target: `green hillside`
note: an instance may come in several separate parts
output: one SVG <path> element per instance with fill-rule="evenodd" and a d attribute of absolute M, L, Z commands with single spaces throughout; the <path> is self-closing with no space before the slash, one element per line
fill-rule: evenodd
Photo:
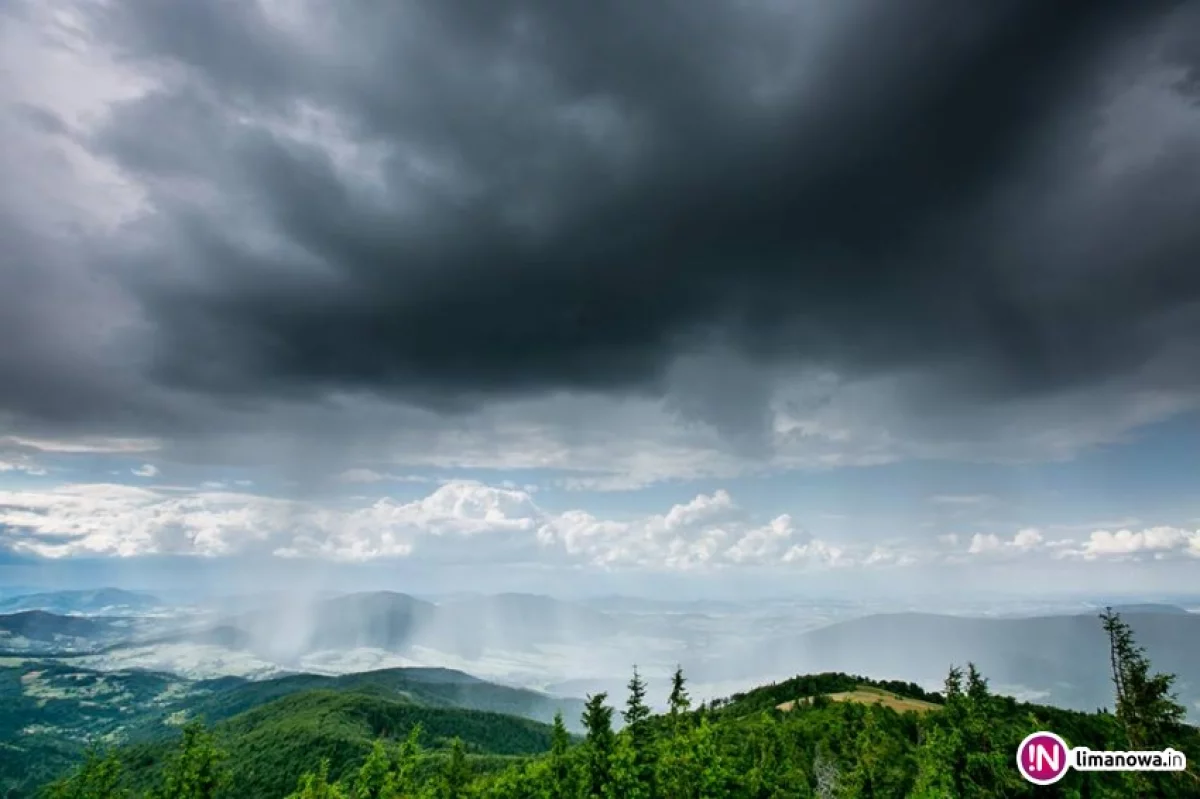
<path fill-rule="evenodd" d="M 627 697 L 615 708 L 604 693 L 589 697 L 581 718 L 586 735 L 574 742 L 560 722 L 551 727 L 502 715 L 421 705 L 406 697 L 384 696 L 377 688 L 307 691 L 279 699 L 221 722 L 210 731 L 189 724 L 182 739 L 121 748 L 107 758 L 93 757 L 75 775 L 46 792 L 51 799 L 461 799 L 627 799 L 916 797 L 922 799 L 1013 797 L 1199 797 L 1200 730 L 1183 723 L 1183 708 L 1173 699 L 1171 675 L 1156 674 L 1119 616 L 1106 618 L 1114 683 L 1121 686 L 1112 711 L 1085 713 L 1023 703 L 993 694 L 976 668 L 951 669 L 942 692 L 929 693 L 916 686 L 835 673 L 803 676 L 693 708 L 681 671 L 668 689 L 669 712 L 653 716 L 647 706 L 646 686 L 635 671 Z M 1027 734 L 1041 729 L 1057 732 L 1071 745 L 1103 750 L 1174 748 L 1187 754 L 1193 771 L 1178 773 L 1069 773 L 1053 786 L 1037 787 L 1022 781 L 1015 764 L 1016 747 Z M 624 726 L 615 732 L 617 712 Z"/>
<path fill-rule="evenodd" d="M 87 744 L 110 746 L 157 742 L 178 734 L 178 728 L 190 719 L 202 718 L 211 725 L 300 692 L 322 691 L 351 692 L 433 708 L 485 711 L 549 723 L 559 710 L 574 722 L 579 718 L 582 702 L 489 683 L 454 670 L 422 668 L 382 670 L 338 677 L 298 675 L 260 681 L 233 678 L 193 681 L 167 674 L 133 670 L 106 673 L 73 666 L 69 660 L 0 659 L 0 797 L 27 795 L 34 787 L 53 779 L 81 758 Z"/>
<path fill-rule="evenodd" d="M 140 730 L 150 737 L 161 736 L 172 713 L 193 696 L 186 681 L 169 675 L 141 672 L 102 673 L 74 667 L 68 662 L 0 659 L 0 796 L 15 791 L 16 796 L 56 776 L 78 760 L 87 744 L 114 745 L 136 738 Z"/>
<path fill-rule="evenodd" d="M 542 753 L 550 747 L 551 726 L 513 716 L 452 708 L 423 706 L 409 699 L 383 696 L 376 692 L 313 690 L 292 694 L 236 716 L 214 726 L 212 732 L 216 744 L 228 754 L 229 773 L 237 792 L 221 794 L 232 797 L 281 797 L 289 793 L 312 764 L 328 760 L 332 779 L 348 778 L 366 758 L 376 740 L 400 740 L 419 728 L 418 740 L 425 749 L 449 750 L 452 739 L 459 739 L 476 768 L 483 770 L 506 766 L 515 758 Z M 163 763 L 168 762 L 175 746 L 174 740 L 128 747 L 120 753 L 132 787 L 146 790 L 158 781 Z"/>
<path fill-rule="evenodd" d="M 453 670 L 432 668 L 398 668 L 372 671 L 333 677 L 303 674 L 261 681 L 225 680 L 196 682 L 196 690 L 213 692 L 207 697 L 188 705 L 189 714 L 213 721 L 223 719 L 268 701 L 300 691 L 317 689 L 375 691 L 383 695 L 400 695 L 427 706 L 469 709 L 507 714 L 550 723 L 558 712 L 575 719 L 582 709 L 582 702 L 574 699 L 554 697 L 534 691 L 490 683 Z"/>

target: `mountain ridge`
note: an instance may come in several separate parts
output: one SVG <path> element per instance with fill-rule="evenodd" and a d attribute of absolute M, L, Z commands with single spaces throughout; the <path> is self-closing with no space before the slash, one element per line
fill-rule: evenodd
<path fill-rule="evenodd" d="M 376 706 L 385 710 L 401 703 L 452 719 L 457 713 L 501 715 L 513 729 L 530 729 L 526 721 L 544 731 L 559 711 L 576 730 L 583 701 L 487 682 L 464 672 L 438 668 L 386 669 L 332 677 L 300 673 L 261 681 L 229 676 L 212 680 L 188 680 L 166 673 L 141 670 L 102 671 L 78 667 L 72 660 L 0 659 L 0 748 L 27 764 L 24 769 L 0 764 L 0 796 L 5 796 L 5 788 L 47 780 L 80 757 L 87 742 L 155 746 L 189 720 L 201 718 L 214 725 L 305 692 L 361 696 L 356 707 Z"/>
<path fill-rule="evenodd" d="M 83 590 L 77 589 L 21 593 L 0 598 L 0 614 L 29 610 L 42 610 L 61 614 L 82 613 L 95 613 L 117 610 L 129 612 L 142 612 L 160 607 L 164 603 L 152 594 L 111 587 Z"/>
<path fill-rule="evenodd" d="M 830 624 L 772 644 L 771 655 L 802 666 L 801 671 L 837 671 L 935 681 L 951 663 L 975 662 L 998 685 L 1020 686 L 1044 694 L 1056 704 L 1078 710 L 1095 708 L 1112 687 L 1105 654 L 1109 642 L 1093 614 L 1052 615 L 1020 618 L 970 617 L 918 612 L 899 612 L 864 616 Z M 1200 614 L 1144 611 L 1125 617 L 1152 660 L 1166 671 L 1179 675 L 1179 690 L 1194 715 L 1200 695 Z M 752 656 L 767 657 L 766 651 Z"/>

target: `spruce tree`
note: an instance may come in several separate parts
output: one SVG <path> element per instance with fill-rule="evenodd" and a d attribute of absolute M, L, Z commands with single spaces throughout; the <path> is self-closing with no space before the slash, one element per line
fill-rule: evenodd
<path fill-rule="evenodd" d="M 934 799 L 947 796 L 961 797 L 967 795 L 967 744 L 965 740 L 965 729 L 967 725 L 968 707 L 963 688 L 963 674 L 960 668 L 952 665 L 943 686 L 944 706 L 935 718 L 930 719 L 917 752 L 918 774 L 912 795 L 918 799 Z"/>
<path fill-rule="evenodd" d="M 393 767 L 386 748 L 381 740 L 376 740 L 369 755 L 356 775 L 354 795 L 355 799 L 388 799 L 386 794 L 388 775 Z"/>
<path fill-rule="evenodd" d="M 121 786 L 123 775 L 123 768 L 115 753 L 101 754 L 96 748 L 89 748 L 85 755 L 84 763 L 70 776 L 51 785 L 46 792 L 47 799 L 123 799 L 129 795 Z"/>
<path fill-rule="evenodd" d="M 230 776 L 226 764 L 227 754 L 218 748 L 212 736 L 200 721 L 192 721 L 184 727 L 182 740 L 177 751 L 165 767 L 160 788 L 157 794 L 158 799 L 214 799 L 227 784 Z"/>
<path fill-rule="evenodd" d="M 1180 739 L 1186 717 L 1186 708 L 1178 702 L 1172 690 L 1176 675 L 1151 672 L 1151 665 L 1143 647 L 1137 645 L 1131 627 L 1109 606 L 1099 617 L 1109 640 L 1109 663 L 1115 691 L 1115 715 L 1124 739 L 1120 748 L 1141 751 L 1162 749 L 1173 745 Z M 1200 778 L 1192 768 L 1184 774 L 1132 772 L 1122 775 L 1128 791 L 1142 795 L 1172 795 L 1182 787 L 1185 795 L 1200 794 Z"/>
<path fill-rule="evenodd" d="M 460 799 L 464 796 L 471 777 L 462 740 L 456 737 L 451 744 L 449 755 L 443 767 L 439 794 L 441 799 Z"/>
<path fill-rule="evenodd" d="M 690 710 L 690 698 L 686 689 L 686 680 L 681 666 L 677 666 L 672 677 L 672 685 L 668 703 L 670 716 L 677 718 Z"/>
<path fill-rule="evenodd" d="M 568 796 L 572 793 L 571 778 L 571 765 L 569 757 L 570 737 L 564 723 L 561 711 L 555 713 L 551 735 L 550 768 L 553 792 L 555 796 Z"/>
<path fill-rule="evenodd" d="M 968 709 L 966 722 L 967 762 L 968 770 L 978 790 L 984 793 L 1004 794 L 1022 787 L 1019 776 L 1012 767 L 1012 761 L 1019 739 L 1007 740 L 1002 737 L 1004 732 L 997 723 L 998 717 L 995 698 L 991 693 L 987 681 L 973 663 L 968 663 L 965 695 Z"/>
<path fill-rule="evenodd" d="M 422 725 L 418 724 L 411 729 L 403 742 L 398 746 L 395 760 L 385 781 L 385 789 L 383 796 L 387 799 L 398 799 L 415 794 L 419 788 L 419 782 L 417 776 L 417 768 L 422 752 L 420 741 L 423 731 Z"/>
<path fill-rule="evenodd" d="M 686 737 L 687 726 L 686 721 L 690 705 L 690 699 L 686 690 L 686 681 L 681 667 L 677 666 L 672 678 L 671 690 L 668 699 L 668 717 L 670 721 L 670 734 L 660 741 L 660 752 L 656 764 L 656 788 L 660 795 L 668 797 L 686 797 L 694 795 L 692 773 L 694 769 L 691 757 L 691 746 Z"/>
<path fill-rule="evenodd" d="M 867 707 L 863 726 L 856 737 L 853 747 L 854 757 L 854 767 L 846 776 L 841 786 L 841 793 L 846 796 L 867 799 L 909 795 L 910 789 L 904 771 L 898 767 L 902 764 L 903 751 L 897 738 L 882 726 L 890 710 L 877 706 Z"/>
<path fill-rule="evenodd" d="M 710 797 L 723 797 L 731 795 L 731 783 L 735 783 L 719 748 L 714 727 L 707 719 L 702 719 L 699 725 L 690 735 L 692 740 L 696 772 L 696 796 L 706 799 Z"/>
<path fill-rule="evenodd" d="M 316 772 L 309 772 L 300 778 L 297 790 L 288 796 L 288 799 L 346 799 L 346 795 L 339 785 L 329 783 L 329 769 L 330 765 L 328 759 L 322 759 Z"/>
<path fill-rule="evenodd" d="M 1131 749 L 1140 750 L 1163 748 L 1174 738 L 1186 716 L 1186 709 L 1176 700 L 1172 690 L 1176 675 L 1150 672 L 1150 663 L 1143 648 L 1136 644 L 1130 626 L 1110 607 L 1100 617 L 1109 639 L 1111 672 L 1116 694 L 1116 716 L 1122 727 Z"/>
<path fill-rule="evenodd" d="M 605 703 L 608 697 L 604 691 L 587 697 L 582 718 L 582 723 L 586 732 L 585 796 L 589 799 L 603 799 L 606 794 L 606 787 L 611 781 L 612 758 L 615 746 L 615 738 L 612 728 L 612 719 L 613 709 Z"/>
<path fill-rule="evenodd" d="M 628 687 L 629 692 L 625 709 L 622 715 L 626 725 L 626 733 L 629 737 L 631 761 L 630 766 L 632 779 L 638 793 L 648 797 L 654 796 L 654 763 L 655 757 L 653 732 L 650 722 L 651 711 L 646 702 L 646 686 L 635 665 Z"/>
<path fill-rule="evenodd" d="M 643 785 L 639 782 L 637 772 L 637 759 L 632 740 L 626 732 L 617 736 L 611 761 L 611 773 L 604 794 L 608 799 L 647 799 L 647 794 Z"/>

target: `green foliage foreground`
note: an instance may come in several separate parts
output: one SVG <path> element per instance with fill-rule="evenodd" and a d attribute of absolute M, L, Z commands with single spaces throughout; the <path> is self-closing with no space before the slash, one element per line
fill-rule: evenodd
<path fill-rule="evenodd" d="M 397 724 L 350 763 L 340 756 L 289 764 L 305 770 L 289 789 L 269 789 L 259 773 L 276 761 L 266 754 L 274 747 L 294 758 L 307 756 L 282 738 L 268 738 L 247 749 L 238 742 L 262 727 L 243 720 L 227 729 L 225 743 L 197 722 L 187 726 L 174 752 L 157 766 L 157 785 L 136 793 L 136 771 L 129 771 L 129 753 L 91 754 L 75 774 L 46 790 L 47 799 L 334 799 L 703 799 L 757 797 L 917 797 L 923 799 L 994 797 L 1200 797 L 1200 782 L 1194 774 L 1069 773 L 1057 785 L 1039 788 L 1023 782 L 1015 766 L 1016 747 L 1027 734 L 1038 729 L 1057 732 L 1071 744 L 1099 749 L 1174 748 L 1187 753 L 1191 765 L 1200 757 L 1200 731 L 1183 723 L 1183 710 L 1171 693 L 1173 676 L 1156 674 L 1119 615 L 1109 612 L 1102 617 L 1111 645 L 1116 710 L 1086 714 L 1027 704 L 992 694 L 984 677 L 972 666 L 951 669 L 941 695 L 898 683 L 885 684 L 896 695 L 936 702 L 936 710 L 898 712 L 882 704 L 830 700 L 827 695 L 851 690 L 860 679 L 834 674 L 803 677 L 693 709 L 682 672 L 674 674 L 666 714 L 652 715 L 646 704 L 646 686 L 635 670 L 622 711 L 623 729 L 613 731 L 615 709 L 603 693 L 588 697 L 582 720 L 587 735 L 576 743 L 558 716 L 539 755 L 496 762 L 482 745 L 470 746 L 460 737 L 433 739 L 430 748 L 421 721 L 414 721 L 402 736 Z M 488 740 L 475 719 L 474 740 Z M 286 736 L 287 725 L 277 725 L 275 735 Z M 281 708 L 254 712 L 280 714 Z"/>

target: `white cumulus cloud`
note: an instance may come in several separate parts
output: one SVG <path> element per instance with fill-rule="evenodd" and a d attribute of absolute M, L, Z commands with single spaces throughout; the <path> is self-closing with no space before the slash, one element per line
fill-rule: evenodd
<path fill-rule="evenodd" d="M 1029 552 L 1043 548 L 1057 546 L 1059 542 L 1048 542 L 1039 529 L 1030 527 L 1021 529 L 1010 539 L 1003 539 L 994 533 L 982 534 L 978 533 L 972 536 L 968 549 L 969 554 L 980 555 L 1005 552 L 1012 553 L 1020 553 Z"/>
<path fill-rule="evenodd" d="M 532 489 L 512 483 L 491 485 L 471 480 L 451 480 L 412 501 L 385 498 L 333 503 L 275 498 L 217 484 L 193 490 L 100 483 L 0 491 L 0 548 L 54 559 L 79 555 L 125 557 L 156 555 L 229 556 L 251 554 L 357 562 L 400 557 L 435 564 L 536 564 L 616 570 L 638 569 L 683 572 L 706 572 L 744 568 L 798 570 L 852 567 L 901 567 L 916 563 L 961 562 L 961 557 L 1076 557 L 1083 558 L 1200 556 L 1200 532 L 1170 527 L 1094 532 L 1086 539 L 1050 539 L 1040 528 L 1026 527 L 1007 537 L 993 533 L 939 536 L 942 547 L 920 548 L 903 541 L 822 540 L 811 535 L 789 513 L 762 519 L 739 505 L 727 490 L 703 493 L 658 512 L 631 517 L 612 517 L 581 509 L 553 510 L 539 506 Z"/>
<path fill-rule="evenodd" d="M 1137 531 L 1122 529 L 1117 531 L 1099 530 L 1092 532 L 1078 553 L 1086 559 L 1127 556 L 1184 554 L 1200 558 L 1200 530 L 1189 530 L 1167 526 L 1156 526 Z"/>
<path fill-rule="evenodd" d="M 1200 530 L 1190 530 L 1169 526 L 1156 526 L 1139 530 L 1123 529 L 1115 531 L 1095 530 L 1085 538 L 1048 538 L 1040 529 L 1031 527 L 1019 530 L 1009 539 L 993 533 L 978 533 L 972 536 L 966 552 L 973 556 L 1018 555 L 1039 554 L 1056 558 L 1069 558 L 1089 560 L 1114 559 L 1138 559 L 1149 557 L 1160 559 L 1183 556 L 1200 557 Z M 943 542 L 954 543 L 950 536 L 944 536 Z"/>
<path fill-rule="evenodd" d="M 425 497 L 405 503 L 387 497 L 358 507 L 333 507 L 222 490 L 201 490 L 190 494 L 113 484 L 64 485 L 46 491 L 0 491 L 0 524 L 8 528 L 3 543 L 17 551 L 51 558 L 83 554 L 126 557 L 152 554 L 231 555 L 247 552 L 348 561 L 403 557 L 426 558 L 438 562 L 534 562 L 603 568 L 690 571 L 751 566 L 793 568 L 904 563 L 900 555 L 813 539 L 786 514 L 762 522 L 740 507 L 726 491 L 701 494 L 662 513 L 621 520 L 602 518 L 583 510 L 549 511 L 539 506 L 528 490 L 462 480 L 445 482 Z"/>

